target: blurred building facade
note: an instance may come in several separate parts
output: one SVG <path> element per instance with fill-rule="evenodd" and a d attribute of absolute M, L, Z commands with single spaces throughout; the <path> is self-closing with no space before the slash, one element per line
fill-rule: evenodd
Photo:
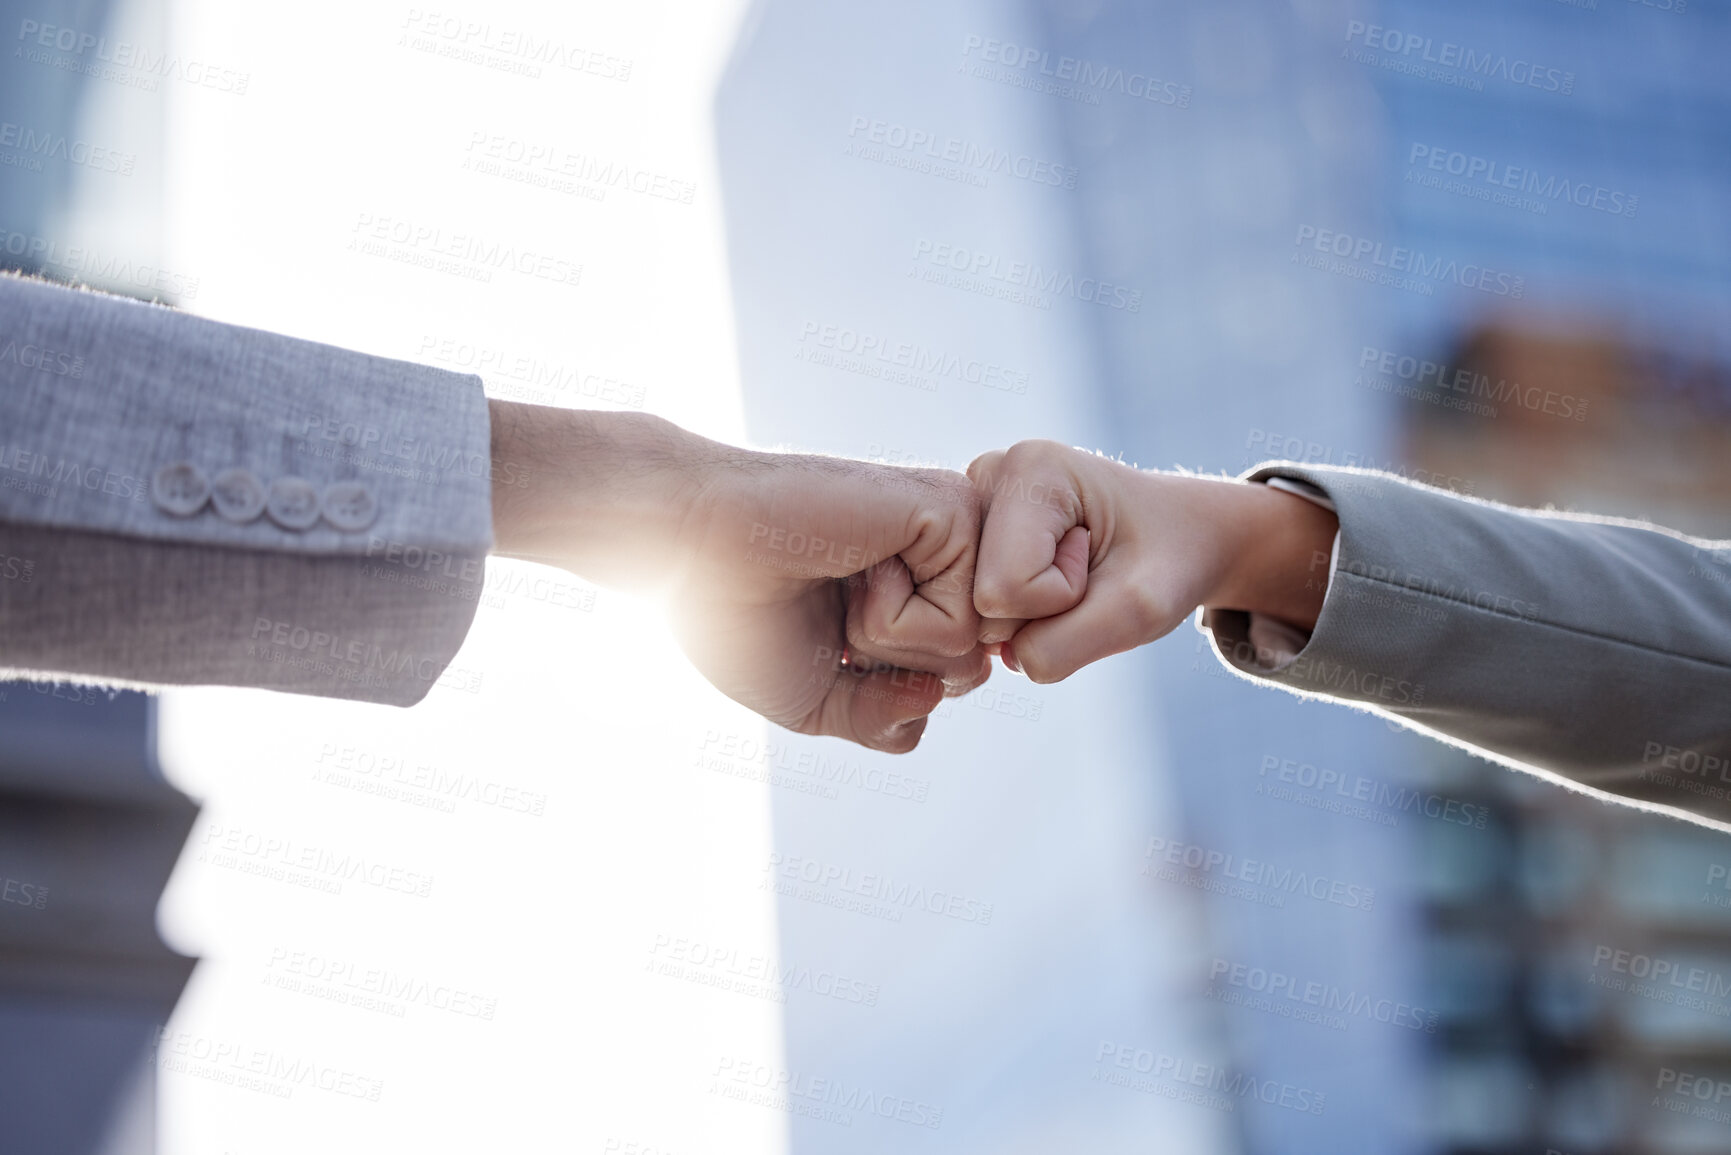
<path fill-rule="evenodd" d="M 1725 534 L 1724 211 L 1722 84 L 1708 60 L 1728 44 L 1722 16 L 1653 4 L 1232 4 L 1207 7 L 1048 3 L 937 21 L 901 12 L 881 28 L 838 11 L 760 4 L 719 102 L 748 397 L 758 435 L 842 452 L 962 465 L 950 446 L 1050 435 L 1149 466 L 1234 471 L 1268 457 L 1382 468 L 1475 496 L 1636 516 L 1700 533 Z M 1114 665 L 1109 758 L 1168 785 L 1137 811 L 1155 847 L 1260 857 L 1375 890 L 1371 911 L 1244 901 L 1191 871 L 1187 941 L 1096 938 L 1094 946 L 1138 958 L 1155 988 L 1179 982 L 1186 1013 L 1231 1077 L 1320 1090 L 1319 1115 L 1241 1104 L 1221 1139 L 1231 1150 L 1521 1152 L 1723 1150 L 1726 1135 L 1659 1080 L 1718 1068 L 1712 1005 L 1670 1011 L 1668 1042 L 1644 1026 L 1662 995 L 1619 1006 L 1616 965 L 1718 949 L 1708 875 L 1715 838 L 1663 818 L 1605 807 L 1362 716 L 1294 702 L 1230 680 L 1187 633 Z M 1028 400 L 907 398 L 871 358 L 871 338 L 966 345 L 1026 372 Z M 994 146 L 1042 153 L 1058 180 L 1042 202 L 964 162 Z M 1133 293 L 1137 304 L 1034 300 L 1009 267 L 1018 261 Z M 865 1041 L 789 1015 L 789 1054 L 854 1064 Z M 894 1028 L 906 1046 L 964 1055 L 971 1043 L 920 1016 Z M 1016 1116 L 1073 1121 L 1089 1108 L 1049 1088 L 1019 1097 Z M 1625 875 L 1657 844 L 1676 873 L 1653 892 Z M 783 902 L 783 936 L 832 933 L 797 903 Z M 1102 877 L 1054 855 L 1045 869 L 1080 891 Z M 777 838 L 829 840 L 786 805 Z M 1085 1132 L 1128 1150 L 1145 1119 Z M 1377 804 L 1343 807 L 1326 784 L 1347 782 Z M 1059 708 L 1099 690 L 1032 687 Z M 934 870 L 966 851 L 925 849 L 911 858 Z M 1060 420 L 1036 404 L 1042 386 L 1063 393 Z M 820 1131 L 795 1126 L 795 1148 L 825 1149 Z M 987 1118 L 1009 1109 L 985 1095 L 967 1108 Z M 1318 989 L 1321 1010 L 1278 992 Z M 1030 353 L 1061 331 L 1058 355 Z M 823 413 L 848 415 L 826 436 Z"/>
<path fill-rule="evenodd" d="M 195 804 L 163 779 L 156 760 L 155 701 L 144 694 L 45 681 L 0 682 L 0 1107 L 7 1119 L 0 1148 L 43 1155 L 152 1155 L 157 1149 L 158 1040 L 195 965 L 165 945 L 157 931 L 156 907 L 198 811 Z M 0 3 L 0 23 L 12 48 L 1 71 L 0 268 L 174 303 L 186 285 L 168 285 L 160 275 L 165 112 L 160 93 L 105 84 L 88 72 L 38 61 L 60 53 L 37 42 L 43 28 L 96 29 L 115 42 L 163 35 L 167 8 L 156 0 L 92 3 Z M 0 571 L 5 580 L 31 581 L 30 560 L 5 556 Z"/>
<path fill-rule="evenodd" d="M 156 1150 L 156 1081 L 159 1036 L 192 972 L 193 962 L 164 946 L 156 927 L 156 906 L 197 814 L 197 806 L 162 779 L 155 761 L 154 702 L 148 696 L 59 683 L 13 681 L 0 686 L 0 1104 L 7 1116 L 5 1149 L 42 1155 L 152 1155 Z"/>
<path fill-rule="evenodd" d="M 1731 533 L 1731 361 L 1727 361 L 1731 195 L 1724 70 L 1713 65 L 1731 44 L 1731 15 L 1720 5 L 1602 3 L 1577 5 L 1384 5 L 1379 23 L 1536 64 L 1553 73 L 1523 87 L 1487 74 L 1478 89 L 1377 69 L 1391 144 L 1381 176 L 1386 234 L 1393 245 L 1469 256 L 1523 280 L 1519 298 L 1474 295 L 1446 303 L 1403 293 L 1394 346 L 1363 351 L 1356 383 L 1379 394 L 1402 429 L 1402 457 L 1416 469 L 1469 482 L 1479 497 L 1640 518 L 1711 538 Z M 1731 924 L 1717 883 L 1731 854 L 1725 837 L 1662 817 L 1603 805 L 1440 747 L 1427 760 L 1497 819 L 1485 840 L 1440 828 L 1425 851 L 1428 999 L 1442 1014 L 1431 1084 L 1438 1149 L 1452 1153 L 1722 1152 L 1731 1144 L 1730 1117 L 1684 1092 L 1731 1071 Z M 1642 762 L 1679 780 L 1676 805 L 1688 806 L 1687 789 L 1724 787 L 1668 766 L 1658 721 Z M 1703 549 L 1698 580 L 1721 580 L 1720 553 Z"/>

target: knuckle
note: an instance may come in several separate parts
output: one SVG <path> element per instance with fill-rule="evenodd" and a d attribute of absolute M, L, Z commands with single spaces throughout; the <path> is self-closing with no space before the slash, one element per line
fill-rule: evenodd
<path fill-rule="evenodd" d="M 1023 467 L 1043 464 L 1060 460 L 1071 451 L 1068 447 L 1059 442 L 1048 439 L 1027 439 L 1013 444 L 1006 453 L 1006 458 L 1012 460 L 1017 467 Z"/>
<path fill-rule="evenodd" d="M 908 753 L 917 747 L 921 737 L 919 731 L 909 733 L 898 731 L 868 744 L 874 749 L 884 753 L 898 755 Z"/>
<path fill-rule="evenodd" d="M 944 686 L 944 696 L 948 698 L 959 697 L 971 692 L 987 682 L 991 675 L 992 670 L 990 661 L 980 663 L 980 667 L 964 676 L 946 680 Z"/>
<path fill-rule="evenodd" d="M 965 613 L 971 613 L 971 594 L 976 586 L 973 574 L 963 572 L 959 567 L 952 567 L 919 584 L 915 591 L 925 600 L 944 609 L 952 600 L 957 604 L 956 608 Z"/>
<path fill-rule="evenodd" d="M 1024 674 L 1030 681 L 1036 684 L 1047 685 L 1059 682 L 1068 677 L 1075 670 L 1062 668 L 1046 658 L 1037 650 L 1030 654 L 1025 654 L 1018 647 L 1017 655 Z"/>
<path fill-rule="evenodd" d="M 899 631 L 895 627 L 894 623 L 887 620 L 879 613 L 869 608 L 859 617 L 858 628 L 862 644 L 869 647 L 890 647 L 895 645 Z"/>
<path fill-rule="evenodd" d="M 940 630 L 934 631 L 927 637 L 919 639 L 918 649 L 931 656 L 949 659 L 965 657 L 977 645 L 976 630 L 961 626 L 947 626 Z"/>
<path fill-rule="evenodd" d="M 973 460 L 967 468 L 966 474 L 970 481 L 979 484 L 983 478 L 988 477 L 1000 466 L 1005 457 L 1005 450 L 992 450 L 979 456 Z"/>
<path fill-rule="evenodd" d="M 974 536 L 973 529 L 978 519 L 978 497 L 970 487 L 965 491 L 944 492 L 938 499 L 922 503 L 914 517 L 913 528 L 918 539 L 935 544 L 954 540 L 959 531 L 969 537 Z"/>
<path fill-rule="evenodd" d="M 1169 631 L 1175 615 L 1169 600 L 1158 592 L 1139 586 L 1132 590 L 1124 608 L 1128 619 L 1139 642 L 1153 639 Z"/>
<path fill-rule="evenodd" d="M 973 600 L 976 613 L 986 619 L 1015 619 L 1024 616 L 1019 610 L 1013 591 L 1005 580 L 994 574 L 976 576 Z"/>

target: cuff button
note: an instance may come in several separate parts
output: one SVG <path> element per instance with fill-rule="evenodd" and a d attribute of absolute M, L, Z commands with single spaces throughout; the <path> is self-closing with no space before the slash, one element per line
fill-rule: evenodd
<path fill-rule="evenodd" d="M 210 485 L 202 471 L 189 462 L 182 461 L 169 464 L 158 469 L 152 478 L 151 491 L 153 502 L 163 512 L 176 517 L 190 517 L 200 512 L 210 497 L 211 491 Z"/>
<path fill-rule="evenodd" d="M 211 501 L 218 515 L 229 521 L 239 524 L 249 523 L 259 517 L 265 508 L 267 499 L 265 488 L 256 475 L 249 470 L 237 467 L 225 470 L 217 475 L 212 484 Z"/>
<path fill-rule="evenodd" d="M 337 529 L 347 532 L 357 532 L 368 528 L 378 516 L 378 503 L 370 487 L 360 482 L 345 481 L 333 483 L 326 488 L 323 495 L 323 516 Z"/>
<path fill-rule="evenodd" d="M 305 530 L 314 525 L 320 516 L 320 494 L 310 483 L 298 477 L 285 477 L 274 480 L 270 485 L 265 508 L 271 520 L 286 529 Z"/>

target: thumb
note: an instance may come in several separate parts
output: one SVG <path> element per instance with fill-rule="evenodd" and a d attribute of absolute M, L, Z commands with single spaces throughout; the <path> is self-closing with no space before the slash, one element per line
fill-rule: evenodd
<path fill-rule="evenodd" d="M 816 732 L 845 738 L 868 748 L 888 753 L 907 753 L 916 747 L 926 727 L 927 716 L 943 701 L 945 685 L 938 675 L 884 666 L 862 675 L 843 673 L 838 676 L 821 707 Z"/>

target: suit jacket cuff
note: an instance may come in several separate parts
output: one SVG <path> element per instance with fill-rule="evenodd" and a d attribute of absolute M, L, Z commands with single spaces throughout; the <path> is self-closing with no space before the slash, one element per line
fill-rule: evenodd
<path fill-rule="evenodd" d="M 1339 543 L 1331 584 L 1313 632 L 1290 661 L 1276 670 L 1245 614 L 1210 614 L 1206 619 L 1222 661 L 1246 675 L 1302 692 L 1363 704 L 1511 763 L 1545 769 L 1584 785 L 1725 821 L 1731 819 L 1731 680 L 1731 568 L 1715 565 L 1718 546 L 1640 523 L 1506 507 L 1364 470 L 1273 463 L 1246 474 L 1252 481 L 1278 476 L 1306 481 L 1329 495 L 1339 515 Z"/>
<path fill-rule="evenodd" d="M 473 618 L 491 543 L 492 467 L 487 407 L 479 379 L 217 322 L 138 302 L 8 276 L 0 279 L 0 346 L 30 353 L 0 357 L 0 535 L 6 556 L 29 561 L 29 580 L 0 582 L 0 664 L 29 674 L 80 676 L 130 684 L 227 684 L 400 704 L 416 702 L 442 679 Z"/>

